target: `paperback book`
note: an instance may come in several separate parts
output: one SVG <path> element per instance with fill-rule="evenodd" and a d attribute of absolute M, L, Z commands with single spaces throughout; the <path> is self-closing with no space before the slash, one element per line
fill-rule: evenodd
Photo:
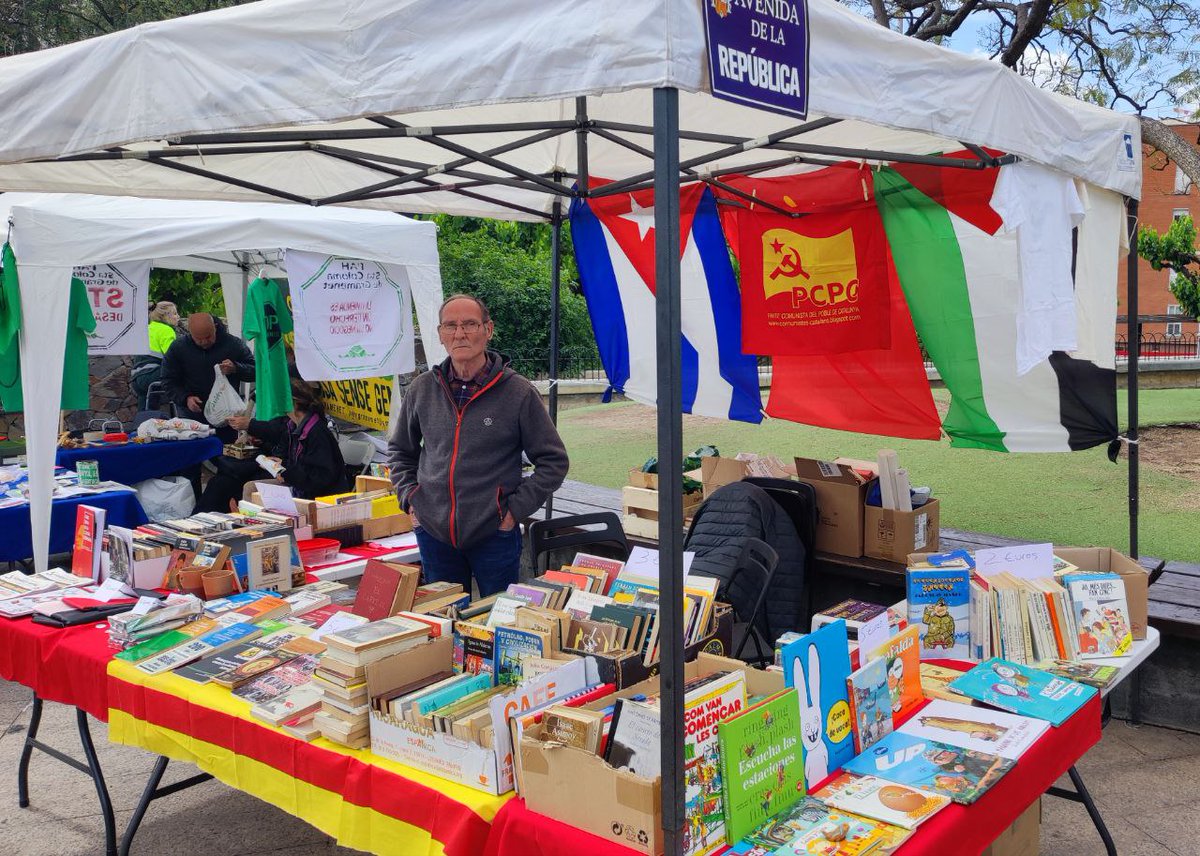
<path fill-rule="evenodd" d="M 847 680 L 851 672 L 845 621 L 840 619 L 785 645 L 781 653 L 786 686 L 796 688 L 805 756 L 805 779 L 810 788 L 854 756 L 853 730 L 849 710 Z"/>
<path fill-rule="evenodd" d="M 793 805 L 770 818 L 733 845 L 728 852 L 729 856 L 770 856 L 779 849 L 828 819 L 830 808 L 822 800 L 806 795 Z"/>
<path fill-rule="evenodd" d="M 934 740 L 962 748 L 993 754 L 1015 761 L 1038 740 L 1050 726 L 1047 721 L 944 700 L 933 700 L 902 726 L 899 730 L 912 736 Z"/>
<path fill-rule="evenodd" d="M 799 729 L 799 711 L 794 688 L 776 694 L 717 724 L 722 766 L 722 781 L 727 841 L 733 844 L 770 818 L 805 796 L 804 768 Z"/>
<path fill-rule="evenodd" d="M 851 674 L 847 680 L 851 716 L 853 727 L 856 752 L 861 753 L 893 730 L 890 692 L 888 686 L 887 661 L 880 657 L 869 661 L 866 665 Z"/>
<path fill-rule="evenodd" d="M 887 736 L 866 752 L 846 764 L 844 771 L 862 776 L 874 776 L 897 784 L 908 785 L 948 797 L 958 803 L 970 804 L 994 785 L 1016 762 L 997 755 L 969 750 L 897 731 Z"/>
<path fill-rule="evenodd" d="M 726 844 L 724 811 L 722 803 L 723 782 L 717 723 L 740 712 L 746 706 L 745 673 L 740 670 L 717 673 L 700 678 L 685 686 L 684 715 L 684 767 L 686 820 L 683 852 L 688 856 L 705 856 Z"/>
<path fill-rule="evenodd" d="M 970 658 L 970 593 L 971 571 L 969 567 L 940 567 L 936 568 L 908 568 L 907 575 L 908 624 L 917 627 L 920 638 L 920 659 L 946 658 L 961 659 Z"/>
<path fill-rule="evenodd" d="M 1131 652 L 1132 640 L 1124 582 L 1118 574 L 1106 573 L 1102 574 L 1068 574 L 1062 578 L 1071 596 L 1078 635 L 1078 647 L 1081 659 L 1097 659 L 1126 656 Z"/>
<path fill-rule="evenodd" d="M 898 784 L 872 776 L 859 776 L 844 772 L 817 792 L 816 796 L 832 807 L 909 830 L 913 829 L 951 803 L 948 797 L 917 788 Z"/>
<path fill-rule="evenodd" d="M 968 697 L 1013 713 L 1045 720 L 1054 726 L 1060 725 L 1097 694 L 1097 689 L 1030 667 L 995 658 L 978 665 L 950 685 L 951 689 Z"/>
<path fill-rule="evenodd" d="M 831 808 L 825 820 L 774 852 L 773 856 L 812 856 L 817 853 L 823 856 L 859 856 L 863 854 L 888 853 L 905 840 L 911 833 L 899 827 L 865 818 L 836 809 Z"/>

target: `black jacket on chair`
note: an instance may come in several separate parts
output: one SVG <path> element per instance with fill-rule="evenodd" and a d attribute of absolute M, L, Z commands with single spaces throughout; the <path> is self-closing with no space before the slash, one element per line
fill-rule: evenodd
<path fill-rule="evenodd" d="M 789 516 L 763 489 L 745 482 L 737 482 L 721 487 L 706 500 L 694 516 L 685 541 L 685 549 L 695 553 L 690 571 L 722 579 L 721 596 L 733 605 L 740 616 L 749 616 L 759 592 L 752 590 L 746 575 L 739 578 L 732 591 L 726 590 L 746 538 L 759 538 L 774 548 L 780 559 L 764 611 L 766 622 L 758 627 L 772 643 L 784 631 L 801 629 L 804 609 L 804 570 L 806 566 L 806 550 Z"/>

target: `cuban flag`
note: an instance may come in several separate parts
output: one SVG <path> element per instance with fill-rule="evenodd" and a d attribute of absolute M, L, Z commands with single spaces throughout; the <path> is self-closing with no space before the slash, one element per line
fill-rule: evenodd
<path fill-rule="evenodd" d="M 569 216 L 576 260 L 601 359 L 612 390 L 643 404 L 656 404 L 655 240 L 653 190 L 573 201 Z M 758 423 L 763 419 L 756 358 L 741 352 L 741 300 L 712 193 L 701 184 L 681 190 L 682 403 L 686 413 Z"/>

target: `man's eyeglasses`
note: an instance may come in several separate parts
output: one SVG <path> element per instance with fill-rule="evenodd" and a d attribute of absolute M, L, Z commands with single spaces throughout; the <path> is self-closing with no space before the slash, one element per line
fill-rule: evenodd
<path fill-rule="evenodd" d="M 479 321 L 471 320 L 460 322 L 443 322 L 438 325 L 438 328 L 441 332 L 451 334 L 455 333 L 460 329 L 467 333 L 477 333 L 484 325 Z"/>

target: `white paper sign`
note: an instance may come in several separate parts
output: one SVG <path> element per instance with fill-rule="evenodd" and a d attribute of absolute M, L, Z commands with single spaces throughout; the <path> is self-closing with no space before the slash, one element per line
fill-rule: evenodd
<path fill-rule="evenodd" d="M 635 546 L 631 550 L 623 570 L 622 575 L 637 577 L 657 581 L 660 576 L 658 551 L 641 546 Z M 683 562 L 684 578 L 688 576 L 695 553 L 690 551 L 683 551 Z"/>
<path fill-rule="evenodd" d="M 376 377 L 414 371 L 415 361 L 411 287 L 404 266 L 290 250 L 285 253 L 293 304 L 296 361 L 301 376 L 308 381 L 327 381 Z"/>
<path fill-rule="evenodd" d="M 299 512 L 294 499 L 290 486 L 266 482 L 254 482 L 264 508 L 270 511 L 290 516 L 299 516 Z"/>
<path fill-rule="evenodd" d="M 985 577 L 1001 572 L 1008 572 L 1017 577 L 1030 579 L 1049 577 L 1053 576 L 1053 544 L 1044 543 L 984 549 L 975 551 L 975 559 L 978 572 Z"/>
<path fill-rule="evenodd" d="M 866 658 L 870 652 L 874 651 L 890 638 L 889 612 L 886 610 L 878 615 L 862 624 L 858 631 L 860 666 L 866 665 Z"/>
<path fill-rule="evenodd" d="M 149 312 L 149 276 L 151 265 L 149 261 L 115 264 L 76 266 L 72 276 L 83 281 L 96 322 L 96 330 L 89 339 L 88 350 L 91 355 L 138 355 L 150 353 L 148 334 Z"/>

